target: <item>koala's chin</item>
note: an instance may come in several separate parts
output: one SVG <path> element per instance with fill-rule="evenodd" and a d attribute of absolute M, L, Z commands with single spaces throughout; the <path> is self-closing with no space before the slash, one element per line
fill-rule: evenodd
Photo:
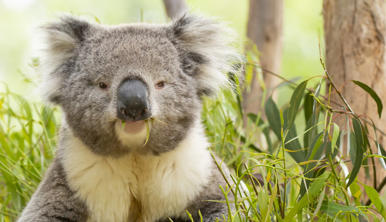
<path fill-rule="evenodd" d="M 116 121 L 115 126 L 115 131 L 117 136 L 119 140 L 123 145 L 128 147 L 128 149 L 133 150 L 137 150 L 144 147 L 146 144 L 151 128 L 151 124 L 150 120 L 140 120 L 142 121 L 128 122 Z"/>

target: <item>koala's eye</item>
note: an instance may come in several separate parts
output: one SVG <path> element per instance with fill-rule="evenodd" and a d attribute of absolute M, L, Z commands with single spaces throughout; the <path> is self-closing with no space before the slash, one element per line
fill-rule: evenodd
<path fill-rule="evenodd" d="M 165 81 L 159 81 L 161 82 L 157 82 L 155 85 L 156 90 L 157 89 L 161 89 L 164 88 L 165 84 Z"/>
<path fill-rule="evenodd" d="M 108 87 L 106 83 L 102 82 L 99 82 L 98 85 L 101 89 L 106 89 Z"/>

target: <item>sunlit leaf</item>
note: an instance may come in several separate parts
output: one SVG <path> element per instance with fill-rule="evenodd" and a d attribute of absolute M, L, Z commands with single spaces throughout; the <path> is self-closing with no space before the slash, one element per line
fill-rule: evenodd
<path fill-rule="evenodd" d="M 361 188 L 357 183 L 353 183 L 349 186 L 351 193 L 358 203 L 359 203 L 360 199 L 362 193 Z"/>
<path fill-rule="evenodd" d="M 337 143 L 340 133 L 339 126 L 335 123 L 333 123 L 333 132 L 331 142 L 331 153 L 334 153 L 335 145 L 336 147 Z"/>
<path fill-rule="evenodd" d="M 364 187 L 367 194 L 371 201 L 377 209 L 382 215 L 385 219 L 386 217 L 386 210 L 381 200 L 380 199 L 379 193 L 373 188 L 369 186 L 364 184 Z"/>
<path fill-rule="evenodd" d="M 285 217 L 284 221 L 291 221 L 297 212 L 303 208 L 310 203 L 313 203 L 315 198 L 318 197 L 322 189 L 325 185 L 326 181 L 328 178 L 330 174 L 329 172 L 324 172 L 324 173 L 313 181 L 308 191 L 298 202 Z"/>
<path fill-rule="evenodd" d="M 101 24 L 101 23 L 100 19 L 96 16 L 94 16 L 94 19 L 96 23 Z"/>
<path fill-rule="evenodd" d="M 376 144 L 378 148 L 378 153 L 384 157 L 382 158 L 380 158 L 380 160 L 384 168 L 386 168 L 386 152 L 383 147 L 381 143 L 380 145 L 378 142 Z"/>
<path fill-rule="evenodd" d="M 330 217 L 334 219 L 336 219 L 337 215 L 340 215 L 344 213 L 353 213 L 358 214 L 360 213 L 358 208 L 354 206 L 350 206 L 339 204 L 335 202 L 331 201 L 326 201 L 322 203 L 321 211 L 325 212 Z"/>

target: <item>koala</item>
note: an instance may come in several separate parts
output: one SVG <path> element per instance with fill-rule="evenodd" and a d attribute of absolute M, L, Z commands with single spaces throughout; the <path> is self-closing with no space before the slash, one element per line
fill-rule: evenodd
<path fill-rule="evenodd" d="M 226 187 L 225 181 L 208 150 L 209 145 L 200 117 L 203 96 L 215 95 L 217 89 L 227 85 L 226 73 L 234 70 L 233 62 L 240 58 L 232 44 L 234 40 L 231 30 L 219 22 L 200 16 L 186 14 L 167 24 L 150 24 L 142 23 L 111 26 L 96 24 L 70 16 L 64 16 L 59 21 L 47 24 L 43 28 L 47 37 L 45 55 L 42 60 L 45 67 L 46 76 L 44 89 L 48 101 L 59 106 L 63 112 L 63 116 L 56 155 L 39 186 L 19 218 L 19 222 L 72 221 L 122 221 L 136 222 L 189 221 L 187 210 L 195 220 L 214 221 L 227 215 L 228 209 L 219 186 Z M 229 176 L 229 170 L 222 164 L 224 175 Z M 227 198 L 233 199 L 230 193 Z"/>

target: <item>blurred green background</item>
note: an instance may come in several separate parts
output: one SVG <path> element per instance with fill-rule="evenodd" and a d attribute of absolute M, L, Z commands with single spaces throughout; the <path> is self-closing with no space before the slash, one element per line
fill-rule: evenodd
<path fill-rule="evenodd" d="M 37 57 L 42 46 L 42 37 L 39 33 L 39 26 L 55 19 L 63 12 L 86 17 L 92 20 L 96 18 L 102 23 L 109 24 L 116 24 L 142 21 L 160 23 L 168 21 L 164 8 L 162 0 L 114 0 L 108 1 L 78 0 L 0 0 L 0 81 L 5 82 L 12 91 L 38 99 L 37 84 L 26 84 L 26 79 L 31 79 L 39 83 L 39 72 L 30 67 L 33 59 Z M 322 69 L 319 62 L 319 40 L 323 37 L 322 10 L 322 0 L 285 0 L 284 21 L 282 75 L 287 78 L 299 76 L 303 78 L 322 73 Z M 187 0 L 189 6 L 193 12 L 217 17 L 225 21 L 239 33 L 241 47 L 245 39 L 249 0 Z"/>

